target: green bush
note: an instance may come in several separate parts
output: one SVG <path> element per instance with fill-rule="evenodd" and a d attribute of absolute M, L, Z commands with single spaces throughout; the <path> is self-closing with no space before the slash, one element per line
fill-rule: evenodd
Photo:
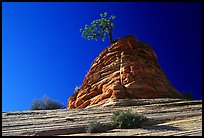
<path fill-rule="evenodd" d="M 75 92 L 78 92 L 80 89 L 77 85 L 75 88 Z"/>
<path fill-rule="evenodd" d="M 146 121 L 147 121 L 147 118 L 141 115 L 133 113 L 131 110 L 123 111 L 119 111 L 121 110 L 113 112 L 113 116 L 111 118 L 113 122 L 113 123 L 102 124 L 98 121 L 93 121 L 89 123 L 87 130 L 88 133 L 99 133 L 104 132 L 108 130 L 116 128 L 123 129 L 131 129 L 141 127 L 141 124 Z"/>
<path fill-rule="evenodd" d="M 105 126 L 106 125 L 100 124 L 102 123 L 95 121 L 93 121 L 89 123 L 87 131 L 89 133 L 98 133 L 105 132 L 107 130 Z"/>
<path fill-rule="evenodd" d="M 183 93 L 183 97 L 188 100 L 194 100 L 194 97 L 192 92 L 190 91 Z"/>
<path fill-rule="evenodd" d="M 64 105 L 63 105 L 60 103 L 56 101 L 50 99 L 46 96 L 44 96 L 42 100 L 35 99 L 32 103 L 30 110 L 47 110 L 60 109 L 65 108 Z"/>
<path fill-rule="evenodd" d="M 118 111 L 114 112 L 112 118 L 111 118 L 114 122 L 113 126 L 114 125 L 117 128 L 125 129 L 124 128 L 128 129 L 141 127 L 141 125 L 145 120 L 146 122 L 147 118 L 141 115 L 133 113 L 132 112 L 131 110 L 126 110 L 128 111 Z"/>

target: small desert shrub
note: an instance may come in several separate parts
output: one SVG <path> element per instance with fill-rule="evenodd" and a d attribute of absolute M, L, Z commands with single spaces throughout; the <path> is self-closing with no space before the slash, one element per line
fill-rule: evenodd
<path fill-rule="evenodd" d="M 146 122 L 147 118 L 141 115 L 133 113 L 132 112 L 131 110 L 126 110 L 128 111 L 117 111 L 113 112 L 113 115 L 111 119 L 115 122 L 114 123 L 113 125 L 117 128 L 121 128 L 122 129 L 126 128 L 126 129 L 130 128 L 129 129 L 141 127 L 141 125 L 145 120 Z"/>
<path fill-rule="evenodd" d="M 106 131 L 105 126 L 99 122 L 97 121 L 93 121 L 89 123 L 87 131 L 89 133 L 100 133 Z"/>
<path fill-rule="evenodd" d="M 65 106 L 60 103 L 51 99 L 50 99 L 46 96 L 44 96 L 42 100 L 35 99 L 32 103 L 30 110 L 47 110 L 60 109 L 65 108 L 63 107 Z"/>
<path fill-rule="evenodd" d="M 194 100 L 194 97 L 192 92 L 190 91 L 183 93 L 183 97 L 188 100 Z"/>
<path fill-rule="evenodd" d="M 80 87 L 76 86 L 75 88 L 75 92 L 78 92 L 80 89 Z"/>
<path fill-rule="evenodd" d="M 41 102 L 39 100 L 35 99 L 32 103 L 30 110 L 40 110 L 42 107 Z"/>
<path fill-rule="evenodd" d="M 99 133 L 104 132 L 108 130 L 116 128 L 125 129 L 131 129 L 141 127 L 141 124 L 146 121 L 147 121 L 147 118 L 141 115 L 133 113 L 131 110 L 123 111 L 119 111 L 121 110 L 113 112 L 113 116 L 111 118 L 113 122 L 113 123 L 102 124 L 98 121 L 93 121 L 89 123 L 87 131 L 89 133 Z"/>

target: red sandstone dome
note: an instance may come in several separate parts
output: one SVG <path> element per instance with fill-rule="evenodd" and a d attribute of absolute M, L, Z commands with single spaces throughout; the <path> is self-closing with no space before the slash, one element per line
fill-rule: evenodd
<path fill-rule="evenodd" d="M 181 94 L 172 86 L 165 74 L 158 63 L 156 55 L 152 48 L 147 44 L 138 40 L 133 36 L 126 36 L 126 37 L 119 39 L 101 52 L 98 57 L 94 61 L 90 69 L 83 81 L 81 88 L 69 97 L 67 108 L 83 108 L 94 105 L 101 105 L 106 101 L 111 98 L 121 99 L 136 98 L 134 99 L 143 98 L 183 98 Z"/>

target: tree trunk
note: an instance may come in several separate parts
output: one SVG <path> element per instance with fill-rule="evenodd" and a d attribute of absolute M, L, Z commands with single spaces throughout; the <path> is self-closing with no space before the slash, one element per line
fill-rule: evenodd
<path fill-rule="evenodd" d="M 112 34 L 112 27 L 110 23 L 109 33 L 110 43 L 111 45 L 113 41 Z"/>

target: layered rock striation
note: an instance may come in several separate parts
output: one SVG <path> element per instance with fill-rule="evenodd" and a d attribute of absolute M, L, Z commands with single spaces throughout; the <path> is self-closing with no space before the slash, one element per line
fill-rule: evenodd
<path fill-rule="evenodd" d="M 202 100 L 191 100 L 164 98 L 156 98 L 152 99 L 115 99 L 111 102 L 108 101 L 103 105 L 92 108 L 75 109 L 69 110 L 64 109 L 50 110 L 36 110 L 24 111 L 6 112 L 2 112 L 2 136 L 95 136 L 93 135 L 100 136 L 202 136 Z M 140 128 L 136 129 L 120 129 L 114 128 L 104 132 L 100 133 L 87 133 L 87 129 L 89 125 L 92 121 L 96 121 L 101 123 L 104 125 L 113 124 L 112 116 L 115 111 L 126 111 L 131 109 L 135 113 L 142 115 L 148 118 L 148 121 L 143 123 Z"/>
<path fill-rule="evenodd" d="M 163 71 L 158 63 L 156 54 L 152 48 L 147 44 L 138 40 L 133 36 L 126 36 L 126 37 L 119 39 L 108 47 L 109 48 L 104 49 L 94 61 L 89 71 L 85 77 L 79 90 L 74 93 L 68 100 L 67 108 L 84 108 L 89 106 L 100 105 L 111 99 L 125 99 L 132 98 L 136 99 L 147 98 L 182 98 L 182 95 L 172 86 L 167 77 Z"/>

